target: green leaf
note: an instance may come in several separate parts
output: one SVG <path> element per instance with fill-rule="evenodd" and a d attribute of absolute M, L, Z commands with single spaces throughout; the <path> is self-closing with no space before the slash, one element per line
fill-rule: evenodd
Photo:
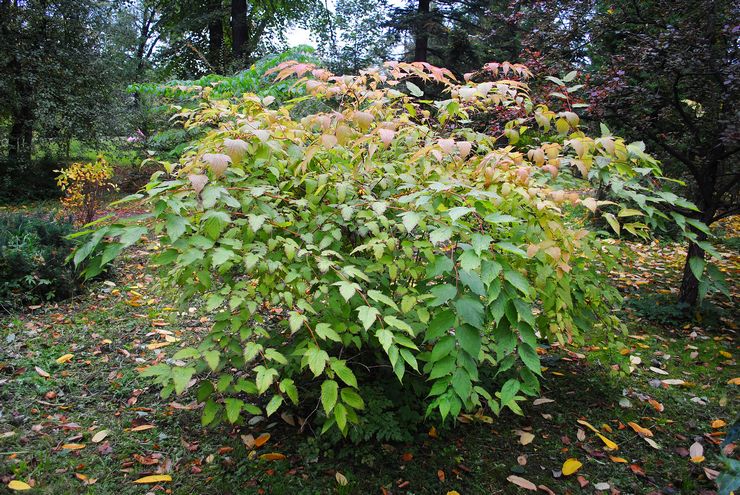
<path fill-rule="evenodd" d="M 334 407 L 337 401 L 338 393 L 338 383 L 333 380 L 324 380 L 321 386 L 321 401 L 325 412 L 329 414 Z"/>
<path fill-rule="evenodd" d="M 330 365 L 331 368 L 342 381 L 349 386 L 357 388 L 357 381 L 355 376 L 351 369 L 346 365 L 346 361 L 342 360 L 334 360 Z"/>
<path fill-rule="evenodd" d="M 183 217 L 176 215 L 172 214 L 168 214 L 166 222 L 166 230 L 171 242 L 175 242 L 179 238 L 185 233 L 187 222 Z"/>
<path fill-rule="evenodd" d="M 472 390 L 472 384 L 469 376 L 466 370 L 462 368 L 458 368 L 454 374 L 451 380 L 451 384 L 456 394 L 464 401 L 468 400 L 469 397 Z"/>
<path fill-rule="evenodd" d="M 329 324 L 325 323 L 320 323 L 316 325 L 315 330 L 316 334 L 322 339 L 324 340 L 328 339 L 337 342 L 341 342 L 341 337 L 333 330 Z"/>
<path fill-rule="evenodd" d="M 429 303 L 433 307 L 444 304 L 451 299 L 455 297 L 457 293 L 457 289 L 453 285 L 449 284 L 443 284 L 435 286 L 430 289 L 430 293 L 436 298 Z"/>
<path fill-rule="evenodd" d="M 467 296 L 459 298 L 455 302 L 455 306 L 457 314 L 461 321 L 469 324 L 477 328 L 482 328 L 484 320 L 484 307 L 480 301 Z"/>
<path fill-rule="evenodd" d="M 477 359 L 480 352 L 482 340 L 480 333 L 476 328 L 468 325 L 462 325 L 461 327 L 456 329 L 456 336 L 461 348 L 473 357 Z"/>
<path fill-rule="evenodd" d="M 536 352 L 534 348 L 528 344 L 524 343 L 520 343 L 518 346 L 518 354 L 522 361 L 529 370 L 538 375 L 541 375 L 540 359 Z"/>
<path fill-rule="evenodd" d="M 202 353 L 204 358 L 211 369 L 211 370 L 215 371 L 218 366 L 220 359 L 220 355 L 219 351 L 215 350 L 209 350 Z"/>
<path fill-rule="evenodd" d="M 504 270 L 504 279 L 511 284 L 525 295 L 528 295 L 530 290 L 530 285 L 526 278 L 520 273 L 516 271 L 512 270 Z"/>
<path fill-rule="evenodd" d="M 314 346 L 308 348 L 305 352 L 305 354 L 308 359 L 308 365 L 310 369 L 314 374 L 315 377 L 319 376 L 323 371 L 329 359 L 328 353 L 325 351 Z"/>
<path fill-rule="evenodd" d="M 611 213 L 605 213 L 603 216 L 617 235 L 620 235 L 621 231 L 620 225 L 618 221 L 615 216 Z"/>
<path fill-rule="evenodd" d="M 433 348 L 431 353 L 430 362 L 434 362 L 439 361 L 448 356 L 455 347 L 455 338 L 451 335 L 446 335 L 437 342 Z"/>
<path fill-rule="evenodd" d="M 405 83 L 411 95 L 416 96 L 414 97 L 419 97 L 423 96 L 423 92 L 417 85 L 410 81 L 406 81 Z"/>
<path fill-rule="evenodd" d="M 175 387 L 175 390 L 178 395 L 183 393 L 195 372 L 195 368 L 189 367 L 173 367 L 171 370 L 172 379 Z"/>
<path fill-rule="evenodd" d="M 526 258 L 528 254 L 524 250 L 508 242 L 497 242 L 495 245 L 502 251 L 517 255 L 521 257 Z"/>
<path fill-rule="evenodd" d="M 442 336 L 446 332 L 450 330 L 454 325 L 456 317 L 452 310 L 448 309 L 438 313 L 429 323 L 425 338 L 427 342 L 432 341 Z"/>
<path fill-rule="evenodd" d="M 294 404 L 298 404 L 298 392 L 293 380 L 288 378 L 281 380 L 279 387 L 280 391 L 286 394 Z"/>
<path fill-rule="evenodd" d="M 503 386 L 499 395 L 501 404 L 503 406 L 505 406 L 512 402 L 520 388 L 520 383 L 515 379 L 509 379 Z"/>
<path fill-rule="evenodd" d="M 341 397 L 343 402 L 348 405 L 354 409 L 360 410 L 364 409 L 364 402 L 360 395 L 356 391 L 352 389 L 346 388 L 341 389 Z"/>
<path fill-rule="evenodd" d="M 237 421 L 242 410 L 244 406 L 244 402 L 242 400 L 233 398 L 225 398 L 224 401 L 226 413 L 226 416 L 229 422 L 233 424 Z"/>
<path fill-rule="evenodd" d="M 413 336 L 414 334 L 412 327 L 405 322 L 393 316 L 385 316 L 384 319 L 385 323 L 392 327 L 393 327 L 406 332 Z"/>
<path fill-rule="evenodd" d="M 214 268 L 221 266 L 235 256 L 235 253 L 231 250 L 222 247 L 218 247 L 213 251 L 212 258 L 212 264 Z"/>
<path fill-rule="evenodd" d="M 202 415 L 201 421 L 203 426 L 207 426 L 208 424 L 212 423 L 221 407 L 212 399 L 208 399 L 205 404 Z"/>
<path fill-rule="evenodd" d="M 362 323 L 365 330 L 369 330 L 377 318 L 380 313 L 376 308 L 368 306 L 359 306 L 357 310 L 359 318 Z"/>
<path fill-rule="evenodd" d="M 266 414 L 269 417 L 281 406 L 283 401 L 283 397 L 279 395 L 274 395 L 268 403 L 265 408 Z"/>
<path fill-rule="evenodd" d="M 334 418 L 340 431 L 344 432 L 346 428 L 347 418 L 347 412 L 345 406 L 342 404 L 337 404 L 334 409 Z"/>
<path fill-rule="evenodd" d="M 404 226 L 409 233 L 417 226 L 422 216 L 418 212 L 409 211 L 402 214 L 402 222 Z"/>
<path fill-rule="evenodd" d="M 397 310 L 399 309 L 395 302 L 387 296 L 381 292 L 376 290 L 368 290 L 367 295 L 372 299 L 378 302 L 382 302 L 393 308 Z"/>
<path fill-rule="evenodd" d="M 472 208 L 468 207 L 455 207 L 448 210 L 448 214 L 452 220 L 454 222 L 460 218 L 471 212 L 476 211 Z"/>
<path fill-rule="evenodd" d="M 475 272 L 470 272 L 466 270 L 460 270 L 458 273 L 461 282 L 477 295 L 482 296 L 486 295 L 485 287 L 479 275 Z"/>
<path fill-rule="evenodd" d="M 334 285 L 338 286 L 340 293 L 345 300 L 345 301 L 349 301 L 359 288 L 359 285 L 355 283 L 343 280 L 335 283 Z"/>
<path fill-rule="evenodd" d="M 689 265 L 692 272 L 697 279 L 697 280 L 701 280 L 704 270 L 706 262 L 703 258 L 697 257 L 691 257 L 689 260 Z"/>
<path fill-rule="evenodd" d="M 434 244 L 439 244 L 449 240 L 452 234 L 452 229 L 448 227 L 440 227 L 430 233 L 430 241 Z"/>

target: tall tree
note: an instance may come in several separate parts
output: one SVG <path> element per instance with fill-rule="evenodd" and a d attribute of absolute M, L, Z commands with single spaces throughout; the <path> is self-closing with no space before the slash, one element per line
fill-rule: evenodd
<path fill-rule="evenodd" d="M 690 215 L 708 225 L 723 218 L 740 213 L 740 113 L 740 68 L 737 20 L 740 16 L 740 4 L 732 0 L 652 0 L 611 2 L 600 7 L 595 16 L 590 55 L 601 83 L 594 91 L 598 106 L 604 110 L 603 117 L 633 134 L 646 136 L 652 149 L 659 152 L 669 173 L 686 181 L 700 211 Z M 679 300 L 694 305 L 700 293 L 699 283 L 691 259 L 704 259 L 706 233 L 696 229 L 697 241 L 689 244 Z"/>

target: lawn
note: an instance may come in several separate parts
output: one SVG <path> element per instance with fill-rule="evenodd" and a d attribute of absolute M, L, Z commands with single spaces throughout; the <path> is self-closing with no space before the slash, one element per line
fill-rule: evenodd
<path fill-rule="evenodd" d="M 129 251 L 106 280 L 93 283 L 85 294 L 71 301 L 34 307 L 3 318 L 0 333 L 0 494 L 13 478 L 33 485 L 33 493 L 56 494 L 231 493 L 447 494 L 524 493 L 531 482 L 544 493 L 714 493 L 721 441 L 737 416 L 737 310 L 732 301 L 717 299 L 709 320 L 682 322 L 667 301 L 677 278 L 680 254 L 674 244 L 632 245 L 631 271 L 612 277 L 628 298 L 624 312 L 630 330 L 619 352 L 603 347 L 608 336 L 593 333 L 583 348 L 540 347 L 544 369 L 541 398 L 525 404 L 522 418 L 506 411 L 498 418 L 485 411 L 436 427 L 429 422 L 409 434 L 409 442 L 350 442 L 299 427 L 302 411 L 268 419 L 255 416 L 244 424 L 201 428 L 198 406 L 190 394 L 161 400 L 158 389 L 138 373 L 148 365 L 167 359 L 180 347 L 201 339 L 212 323 L 199 307 L 174 308 L 168 293 L 157 286 L 157 276 L 142 263 L 159 246 L 151 243 Z M 737 293 L 738 255 L 730 250 L 721 265 Z M 564 461 L 576 458 L 582 465 L 574 474 L 563 473 Z M 135 482 L 149 476 L 168 475 L 172 480 L 147 483 Z M 619 363 L 631 363 L 632 372 L 620 371 Z M 701 446 L 703 459 L 690 456 L 697 454 L 695 443 Z"/>

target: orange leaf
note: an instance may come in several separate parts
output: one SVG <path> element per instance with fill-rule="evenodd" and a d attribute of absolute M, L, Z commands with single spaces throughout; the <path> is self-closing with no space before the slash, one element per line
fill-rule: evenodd
<path fill-rule="evenodd" d="M 260 459 L 265 460 L 275 461 L 276 460 L 282 460 L 286 458 L 285 454 L 279 453 L 268 453 L 260 455 Z"/>
<path fill-rule="evenodd" d="M 718 419 L 715 420 L 711 422 L 711 426 L 713 429 L 717 429 L 722 428 L 727 424 L 724 420 Z"/>
<path fill-rule="evenodd" d="M 647 437 L 653 437 L 653 435 L 652 431 L 646 428 L 642 427 L 636 423 L 634 422 L 628 422 L 628 425 L 637 433 L 642 436 Z"/>
<path fill-rule="evenodd" d="M 625 458 L 614 456 L 609 456 L 609 457 L 612 462 L 619 463 L 628 463 L 628 462 Z"/>
<path fill-rule="evenodd" d="M 254 440 L 254 446 L 258 448 L 268 442 L 271 437 L 272 436 L 268 433 L 264 433 L 260 435 Z"/>
<path fill-rule="evenodd" d="M 437 472 L 437 476 L 440 481 L 443 482 L 445 481 L 445 473 L 443 470 L 439 469 Z"/>

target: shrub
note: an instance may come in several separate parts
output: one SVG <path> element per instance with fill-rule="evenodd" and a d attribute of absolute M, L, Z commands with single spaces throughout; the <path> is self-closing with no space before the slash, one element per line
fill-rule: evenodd
<path fill-rule="evenodd" d="M 672 202 L 662 191 L 645 187 L 643 177 L 661 180 L 658 164 L 639 145 L 608 134 L 592 139 L 579 130 L 577 114 L 532 105 L 526 82 L 530 72 L 518 65 L 491 63 L 459 84 L 449 71 L 421 63 L 396 63 L 355 76 L 336 76 L 305 63 L 287 62 L 275 68 L 278 81 L 293 77 L 306 95 L 279 106 L 272 99 L 246 94 L 239 101 L 213 100 L 205 89 L 199 108 L 177 111 L 185 128 L 205 127 L 204 136 L 176 163 L 166 162 L 142 195 L 129 197 L 150 204 L 152 223 L 119 221 L 99 228 L 75 254 L 76 261 L 92 258 L 86 274 L 93 275 L 124 247 L 137 241 L 149 229 L 161 238 L 163 250 L 152 262 L 168 270 L 164 279 L 178 287 L 185 301 L 202 294 L 216 324 L 198 347 L 180 349 L 173 364 L 159 363 L 144 371 L 162 386 L 162 395 L 182 394 L 196 377 L 198 399 L 204 402 L 202 424 L 238 420 L 242 414 L 270 414 L 290 404 L 318 409 L 324 431 L 334 427 L 345 434 L 361 420 L 368 398 L 364 384 L 398 380 L 405 394 L 426 405 L 426 414 L 443 419 L 487 406 L 497 415 L 506 408 L 521 415 L 520 402 L 538 393 L 540 369 L 537 340 L 576 345 L 595 326 L 618 332 L 622 327 L 613 310 L 620 298 L 605 276 L 616 265 L 617 246 L 563 218 L 563 208 L 572 206 L 583 215 L 602 206 L 595 199 L 557 188 L 557 175 L 575 170 L 583 177 L 608 181 L 619 194 L 643 197 L 644 210 L 618 209 L 603 216 L 617 233 L 624 229 L 642 236 L 666 220 L 653 206 Z M 465 127 L 480 110 L 513 115 L 500 135 L 488 135 Z M 448 98 L 442 101 L 425 100 L 416 80 L 438 85 Z M 305 100 L 324 102 L 319 113 L 303 116 L 292 111 Z M 486 376 L 495 376 L 501 386 L 494 389 Z"/>
<path fill-rule="evenodd" d="M 91 222 L 103 203 L 105 195 L 117 187 L 110 181 L 113 176 L 113 169 L 102 156 L 99 156 L 94 163 L 74 163 L 59 172 L 56 182 L 65 195 L 62 199 L 63 206 L 72 212 L 85 224 Z"/>
<path fill-rule="evenodd" d="M 67 220 L 56 220 L 51 216 L 12 214 L 0 215 L 0 303 L 6 308 L 64 298 L 72 296 L 79 287 L 79 279 L 73 266 L 65 261 L 75 245 L 65 237 L 75 232 L 71 222 Z"/>

